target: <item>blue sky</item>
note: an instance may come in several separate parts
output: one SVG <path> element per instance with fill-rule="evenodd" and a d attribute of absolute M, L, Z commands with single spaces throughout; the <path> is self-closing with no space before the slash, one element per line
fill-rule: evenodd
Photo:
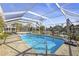
<path fill-rule="evenodd" d="M 66 21 L 62 13 L 58 7 L 57 7 L 55 3 L 50 3 L 52 4 L 46 3 L 38 3 L 40 4 L 36 3 L 38 4 L 28 3 L 4 3 L 6 4 L 2 3 L 4 4 L 0 4 L 2 8 L 4 13 L 8 12 L 21 11 L 26 11 L 24 15 L 21 17 L 26 17 L 34 19 L 38 19 L 36 20 L 40 19 L 40 17 L 27 13 L 27 11 L 31 11 L 41 15 L 49 18 L 47 21 L 46 18 L 43 22 L 44 25 L 49 26 L 52 24 L 56 24 L 66 22 Z M 77 3 L 72 3 L 68 4 L 67 2 L 67 4 L 61 3 L 62 4 L 58 4 L 63 8 L 66 9 L 72 12 L 74 12 L 78 14 L 79 14 L 79 4 Z M 79 19 L 71 16 L 68 16 L 72 22 L 75 21 L 77 20 L 75 19 Z M 10 18 L 6 16 L 4 16 L 7 18 Z"/>

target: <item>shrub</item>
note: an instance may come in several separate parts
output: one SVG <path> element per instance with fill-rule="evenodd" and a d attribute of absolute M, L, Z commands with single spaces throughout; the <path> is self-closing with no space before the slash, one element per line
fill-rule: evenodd
<path fill-rule="evenodd" d="M 76 36 L 76 40 L 79 41 L 79 36 Z"/>

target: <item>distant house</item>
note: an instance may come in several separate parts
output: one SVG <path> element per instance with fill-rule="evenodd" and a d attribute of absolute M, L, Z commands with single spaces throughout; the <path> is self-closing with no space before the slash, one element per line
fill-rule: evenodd
<path fill-rule="evenodd" d="M 5 24 L 4 27 L 4 32 L 12 33 L 16 33 L 16 26 L 15 26 L 11 24 Z"/>
<path fill-rule="evenodd" d="M 23 21 L 19 19 L 8 20 L 8 21 L 5 21 L 5 25 L 4 25 L 4 32 L 8 32 L 8 33 L 26 32 L 30 30 L 30 27 L 32 26 L 32 23 L 33 21 Z M 17 24 L 18 24 L 18 25 Z M 18 27 L 17 27 L 18 26 Z"/>

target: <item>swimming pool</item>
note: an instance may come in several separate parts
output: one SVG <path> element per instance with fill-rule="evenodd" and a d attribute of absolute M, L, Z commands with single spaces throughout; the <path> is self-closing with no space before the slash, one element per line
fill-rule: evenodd
<path fill-rule="evenodd" d="M 34 50 L 38 53 L 45 53 L 46 49 L 46 42 L 47 44 L 47 49 L 48 53 L 54 53 L 64 42 L 62 39 L 56 38 L 49 36 L 45 35 L 41 35 L 27 34 L 22 34 L 24 35 L 20 35 L 21 39 L 34 49 L 36 49 Z"/>

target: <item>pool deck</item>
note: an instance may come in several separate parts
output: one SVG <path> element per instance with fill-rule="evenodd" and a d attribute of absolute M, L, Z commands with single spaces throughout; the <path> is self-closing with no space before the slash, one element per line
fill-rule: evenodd
<path fill-rule="evenodd" d="M 11 35 L 11 36 L 7 38 L 6 43 L 7 44 L 4 44 L 0 45 L 0 56 L 14 56 L 18 54 L 21 55 L 22 52 L 29 49 L 30 48 L 32 48 L 24 42 L 22 41 L 21 40 L 17 35 Z M 29 52 L 36 52 L 32 49 L 28 50 L 30 51 L 26 51 Z"/>
<path fill-rule="evenodd" d="M 69 45 L 65 44 L 63 44 L 55 53 L 55 54 L 60 55 L 69 56 Z M 77 47 L 71 46 L 72 57 L 73 56 L 79 56 L 79 47 Z M 78 43 L 79 43 L 79 42 L 78 41 Z"/>
<path fill-rule="evenodd" d="M 30 47 L 29 45 L 22 41 L 18 35 L 11 35 L 7 38 L 6 43 L 7 44 L 4 44 L 0 45 L 0 56 L 14 56 L 18 55 L 22 56 L 25 52 L 30 53 L 31 51 L 31 53 L 35 53 L 35 50 Z M 68 49 L 69 46 L 65 44 L 64 44 L 54 53 L 57 55 L 64 55 L 68 56 L 69 54 L 69 47 Z M 71 45 L 72 53 L 75 57 L 76 56 L 79 55 L 79 51 L 78 50 L 79 48 L 72 46 Z M 24 54 L 27 56 L 30 56 L 30 54 Z M 0 42 L 1 44 L 1 39 Z M 79 43 L 79 42 L 78 41 L 78 43 Z M 31 54 L 32 55 L 34 54 Z"/>

